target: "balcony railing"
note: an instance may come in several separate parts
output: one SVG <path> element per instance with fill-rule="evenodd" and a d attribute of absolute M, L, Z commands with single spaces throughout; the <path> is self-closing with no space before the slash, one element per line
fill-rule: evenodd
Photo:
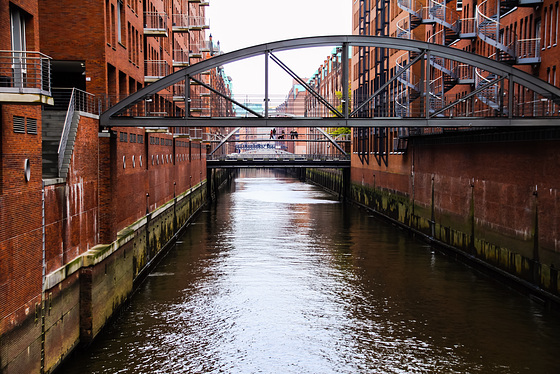
<path fill-rule="evenodd" d="M 95 114 L 99 114 L 99 108 L 94 95 L 78 89 L 74 88 L 71 91 L 70 97 L 68 101 L 68 107 L 62 132 L 58 150 L 58 169 L 59 177 L 67 177 L 64 173 L 66 169 L 64 168 L 65 158 L 68 163 L 70 157 L 68 153 L 72 151 L 67 151 L 67 146 L 73 121 L 74 112 L 78 111 Z M 75 126 L 79 125 L 75 122 Z"/>
<path fill-rule="evenodd" d="M 145 60 L 145 81 L 149 82 L 157 80 L 162 78 L 170 74 L 170 67 L 167 61 L 163 60 Z"/>
<path fill-rule="evenodd" d="M 182 49 L 177 49 L 173 51 L 173 66 L 176 67 L 184 67 L 189 66 L 189 53 Z"/>
<path fill-rule="evenodd" d="M 0 94 L 6 93 L 13 94 L 35 94 L 51 96 L 51 58 L 39 52 L 31 51 L 0 51 Z"/>
<path fill-rule="evenodd" d="M 517 57 L 517 62 L 520 64 L 528 63 L 529 64 L 537 63 L 541 61 L 541 42 L 540 38 L 534 38 L 532 39 L 524 39 L 518 40 L 516 45 L 517 49 L 516 53 Z"/>
<path fill-rule="evenodd" d="M 196 30 L 209 29 L 210 27 L 210 22 L 203 16 L 188 16 L 188 21 L 189 29 L 192 30 Z"/>
<path fill-rule="evenodd" d="M 197 43 L 193 42 L 189 44 L 189 57 L 192 58 L 201 58 L 204 51 L 205 52 L 209 52 L 210 50 L 206 41 L 200 41 Z"/>
<path fill-rule="evenodd" d="M 167 30 L 168 16 L 166 13 L 158 12 L 144 12 L 144 35 L 149 36 L 167 36 L 168 34 Z"/>
<path fill-rule="evenodd" d="M 172 19 L 172 21 L 173 31 L 178 32 L 187 32 L 189 29 L 189 18 L 187 14 L 180 13 L 182 14 L 173 14 Z"/>

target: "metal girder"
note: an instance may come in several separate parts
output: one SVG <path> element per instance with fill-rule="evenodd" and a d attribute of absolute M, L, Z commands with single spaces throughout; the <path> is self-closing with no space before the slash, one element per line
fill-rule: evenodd
<path fill-rule="evenodd" d="M 338 144 L 330 135 L 320 128 L 318 126 L 317 130 L 321 133 L 337 148 L 342 154 L 347 155 L 347 154 Z"/>
<path fill-rule="evenodd" d="M 443 113 L 447 110 L 459 104 L 460 103 L 465 101 L 475 96 L 475 95 L 493 85 L 503 81 L 506 77 L 502 77 L 493 80 L 479 87 L 465 96 L 451 103 L 439 110 L 432 114 L 431 116 L 434 117 L 441 113 Z M 512 97 L 511 95 L 510 98 Z"/>
<path fill-rule="evenodd" d="M 339 118 L 335 117 L 319 118 L 291 118 L 285 117 L 261 118 L 225 117 L 219 118 L 189 117 L 188 125 L 194 127 L 298 127 L 306 128 L 313 127 L 352 127 L 356 128 L 383 127 L 492 127 L 515 126 L 560 126 L 560 117 L 552 118 L 520 118 L 492 117 L 414 118 L 394 117 L 372 118 Z M 111 119 L 110 125 L 117 127 L 185 127 L 185 119 L 181 117 L 118 117 Z"/>
<path fill-rule="evenodd" d="M 194 81 L 198 84 L 204 87 L 218 95 L 223 98 L 239 106 L 257 117 L 263 117 L 262 115 L 254 111 L 246 106 L 227 96 L 216 90 L 210 86 L 203 82 L 194 78 L 195 77 L 190 77 L 190 79 Z"/>
<path fill-rule="evenodd" d="M 185 80 L 185 77 L 199 74 L 219 66 L 276 51 L 292 50 L 322 46 L 358 46 L 384 48 L 420 52 L 426 51 L 430 56 L 436 56 L 460 62 L 495 74 L 501 77 L 509 77 L 510 81 L 530 89 L 535 92 L 560 104 L 560 89 L 530 74 L 500 62 L 455 48 L 414 40 L 380 36 L 354 35 L 337 35 L 333 36 L 322 36 L 292 39 L 262 44 L 219 55 L 177 71 L 137 91 L 115 105 L 100 115 L 100 123 L 101 127 L 119 126 L 123 123 L 116 115 L 136 103 L 178 82 Z M 518 119 L 510 118 L 470 118 L 459 121 L 463 123 L 485 123 L 485 126 L 495 126 L 498 122 L 510 126 L 558 124 L 558 120 L 550 119 L 543 120 L 522 118 Z M 415 123 L 422 122 L 426 126 L 445 126 L 437 119 L 416 118 L 406 119 L 401 119 L 397 118 L 388 119 L 380 118 L 371 118 L 367 126 L 386 126 L 378 124 L 392 121 L 391 127 L 398 126 L 409 126 L 402 122 Z M 359 127 L 364 119 L 326 118 L 307 126 L 296 125 L 302 127 L 327 127 L 329 122 L 336 122 L 343 126 Z M 176 119 L 156 119 L 160 126 L 184 126 L 187 119 L 190 126 L 197 126 L 192 122 L 195 117 L 181 118 L 181 124 L 171 125 Z M 151 127 L 154 119 L 136 118 L 134 126 Z M 204 126 L 219 126 L 220 119 L 213 119 L 205 122 Z M 459 126 L 457 118 L 447 119 L 449 126 Z M 270 119 L 264 120 L 260 119 L 260 123 L 269 123 Z M 274 122 L 270 122 L 272 126 L 279 126 Z"/>
<path fill-rule="evenodd" d="M 238 127 L 235 129 L 227 135 L 213 151 L 211 151 L 209 155 L 211 156 L 212 155 L 220 148 L 236 133 L 242 128 L 240 127 Z"/>
<path fill-rule="evenodd" d="M 312 95 L 321 103 L 334 113 L 337 117 L 343 117 L 342 113 L 341 113 L 335 108 L 323 97 L 318 93 L 296 74 L 286 65 L 277 57 L 271 53 L 268 54 L 273 60 L 276 63 L 286 72 L 299 83 Z"/>

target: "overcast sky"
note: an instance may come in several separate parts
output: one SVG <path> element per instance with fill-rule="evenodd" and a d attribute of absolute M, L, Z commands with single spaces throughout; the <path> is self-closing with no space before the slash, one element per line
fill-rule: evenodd
<path fill-rule="evenodd" d="M 219 40 L 222 52 L 228 52 L 258 44 L 292 38 L 323 35 L 351 35 L 351 16 L 352 0 L 284 0 L 280 1 L 254 0 L 235 1 L 231 0 L 210 0 L 210 5 L 206 10 L 210 25 L 207 35 L 212 34 L 214 44 Z M 264 57 L 258 57 L 223 66 L 227 75 L 232 76 L 234 93 L 238 98 L 243 95 L 261 95 L 264 91 Z M 276 55 L 302 78 L 310 78 L 333 48 L 323 48 L 280 53 Z M 271 95 L 286 95 L 291 87 L 292 79 L 271 61 L 270 66 L 269 90 Z"/>

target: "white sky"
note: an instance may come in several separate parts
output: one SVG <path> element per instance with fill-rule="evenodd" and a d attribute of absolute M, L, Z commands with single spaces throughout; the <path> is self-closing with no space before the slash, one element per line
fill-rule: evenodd
<path fill-rule="evenodd" d="M 254 45 L 281 40 L 301 37 L 325 35 L 348 35 L 352 33 L 351 26 L 352 0 L 282 0 L 278 1 L 266 0 L 210 0 L 210 6 L 205 10 L 210 23 L 210 30 L 207 30 L 207 39 L 211 33 L 215 44 L 219 41 L 222 52 L 229 52 Z M 260 95 L 264 94 L 264 56 L 253 58 L 229 64 L 224 66 L 227 75 L 232 77 L 234 94 L 238 100 L 241 96 Z M 274 53 L 297 74 L 303 78 L 310 78 L 333 48 L 324 47 L 304 50 Z M 292 78 L 270 60 L 269 65 L 269 91 L 271 95 L 286 97 L 292 85 Z"/>

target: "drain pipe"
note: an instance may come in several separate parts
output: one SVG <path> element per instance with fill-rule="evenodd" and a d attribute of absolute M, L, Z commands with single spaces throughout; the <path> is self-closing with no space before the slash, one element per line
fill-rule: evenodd
<path fill-rule="evenodd" d="M 46 273 L 46 231 L 45 226 L 46 222 L 45 211 L 45 183 L 43 179 L 42 181 L 42 247 L 42 273 L 41 296 L 41 356 L 40 373 L 43 374 L 45 371 L 45 309 L 46 305 L 45 295 Z"/>

